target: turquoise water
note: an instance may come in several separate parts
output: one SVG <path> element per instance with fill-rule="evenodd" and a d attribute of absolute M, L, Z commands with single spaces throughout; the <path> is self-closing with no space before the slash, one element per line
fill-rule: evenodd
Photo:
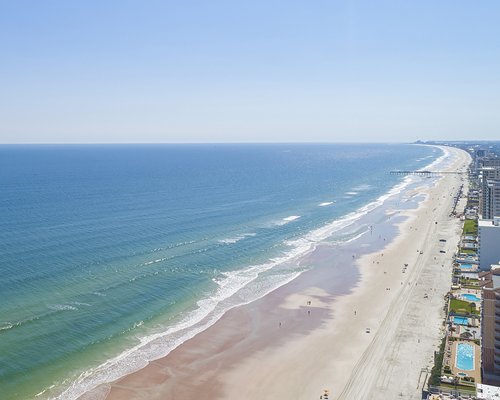
<path fill-rule="evenodd" d="M 9 399 L 47 398 L 72 384 L 71 390 L 60 398 L 70 399 L 94 379 L 112 379 L 161 355 L 214 322 L 227 309 L 255 299 L 288 281 L 302 271 L 300 267 L 275 268 L 294 256 L 302 254 L 318 242 L 333 234 L 347 219 L 354 221 L 360 208 L 377 201 L 404 178 L 387 173 L 393 169 L 416 169 L 426 166 L 442 153 L 434 148 L 404 145 L 282 145 L 41 146 L 0 146 L 0 333 L 0 394 Z"/>
<path fill-rule="evenodd" d="M 460 266 L 461 269 L 472 269 L 473 265 L 472 267 L 472 264 L 461 263 Z"/>
<path fill-rule="evenodd" d="M 474 349 L 472 345 L 465 343 L 459 343 L 457 346 L 456 367 L 461 370 L 469 371 L 474 369 Z"/>
<path fill-rule="evenodd" d="M 462 294 L 461 296 L 465 299 L 469 301 L 478 302 L 479 302 L 482 300 L 476 296 L 472 294 Z"/>
<path fill-rule="evenodd" d="M 464 317 L 461 317 L 455 316 L 454 319 L 453 318 L 455 324 L 467 326 L 468 324 L 468 318 Z"/>

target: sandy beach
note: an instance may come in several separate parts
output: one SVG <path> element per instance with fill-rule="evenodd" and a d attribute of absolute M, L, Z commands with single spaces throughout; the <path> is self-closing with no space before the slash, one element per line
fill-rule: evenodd
<path fill-rule="evenodd" d="M 397 207 L 372 216 L 372 230 L 353 245 L 337 249 L 327 245 L 319 247 L 301 262 L 317 266 L 256 302 L 230 310 L 214 325 L 177 348 L 164 358 L 151 362 L 148 366 L 109 385 L 103 385 L 80 399 L 276 399 L 317 399 L 328 390 L 330 399 L 419 399 L 427 374 L 426 369 L 432 366 L 433 352 L 438 346 L 442 331 L 444 298 L 450 287 L 453 255 L 461 232 L 461 220 L 450 215 L 454 196 L 465 179 L 462 175 L 448 174 L 443 176 L 430 188 L 424 184 L 413 191 L 418 207 L 406 209 Z M 461 150 L 448 148 L 451 162 L 447 169 L 465 171 L 470 156 Z"/>

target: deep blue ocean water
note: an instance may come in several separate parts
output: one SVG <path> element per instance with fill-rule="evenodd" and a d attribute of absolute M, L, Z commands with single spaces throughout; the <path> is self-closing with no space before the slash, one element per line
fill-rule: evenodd
<path fill-rule="evenodd" d="M 428 165 L 442 153 L 437 148 L 395 144 L 334 144 L 214 145 L 189 145 L 0 146 L 0 392 L 5 399 L 47 398 L 57 394 L 61 388 L 73 385 L 63 398 L 69 398 L 85 385 L 104 379 L 116 378 L 128 368 L 142 365 L 149 359 L 163 354 L 209 324 L 229 307 L 253 300 L 299 274 L 300 268 L 279 268 L 280 262 L 300 253 L 315 239 L 311 234 L 382 196 L 404 178 L 387 173 L 394 169 L 416 169 Z M 125 356 L 122 352 L 135 349 Z"/>

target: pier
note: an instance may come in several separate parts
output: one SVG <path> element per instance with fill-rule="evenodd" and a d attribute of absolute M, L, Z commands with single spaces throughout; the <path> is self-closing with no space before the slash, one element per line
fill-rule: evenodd
<path fill-rule="evenodd" d="M 418 170 L 393 170 L 389 172 L 391 173 L 389 174 L 405 175 L 417 175 L 432 176 L 446 174 L 465 174 L 468 172 L 464 171 L 440 171 Z"/>

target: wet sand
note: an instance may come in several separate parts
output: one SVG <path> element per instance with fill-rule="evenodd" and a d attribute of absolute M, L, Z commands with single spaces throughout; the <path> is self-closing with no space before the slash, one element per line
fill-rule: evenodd
<path fill-rule="evenodd" d="M 422 186 L 413 190 L 420 195 L 405 203 L 391 201 L 364 217 L 364 225 L 374 227 L 352 243 L 339 246 L 332 244 L 321 245 L 300 263 L 315 266 L 293 281 L 255 302 L 229 311 L 214 325 L 177 348 L 164 358 L 151 362 L 148 366 L 109 385 L 103 385 L 80 399 L 260 399 L 283 398 L 296 399 L 319 398 L 327 388 L 331 399 L 396 398 L 401 393 L 406 398 L 418 398 L 423 381 L 421 369 L 428 366 L 439 340 L 445 294 L 450 285 L 452 255 L 458 241 L 461 223 L 450 215 L 453 197 L 460 183 L 460 175 L 446 175 L 430 189 Z M 466 165 L 469 159 L 466 153 L 456 149 L 449 149 L 454 162 L 451 169 Z M 440 253 L 439 238 L 447 238 L 445 253 Z M 423 195 L 425 199 L 416 208 L 414 202 Z"/>

